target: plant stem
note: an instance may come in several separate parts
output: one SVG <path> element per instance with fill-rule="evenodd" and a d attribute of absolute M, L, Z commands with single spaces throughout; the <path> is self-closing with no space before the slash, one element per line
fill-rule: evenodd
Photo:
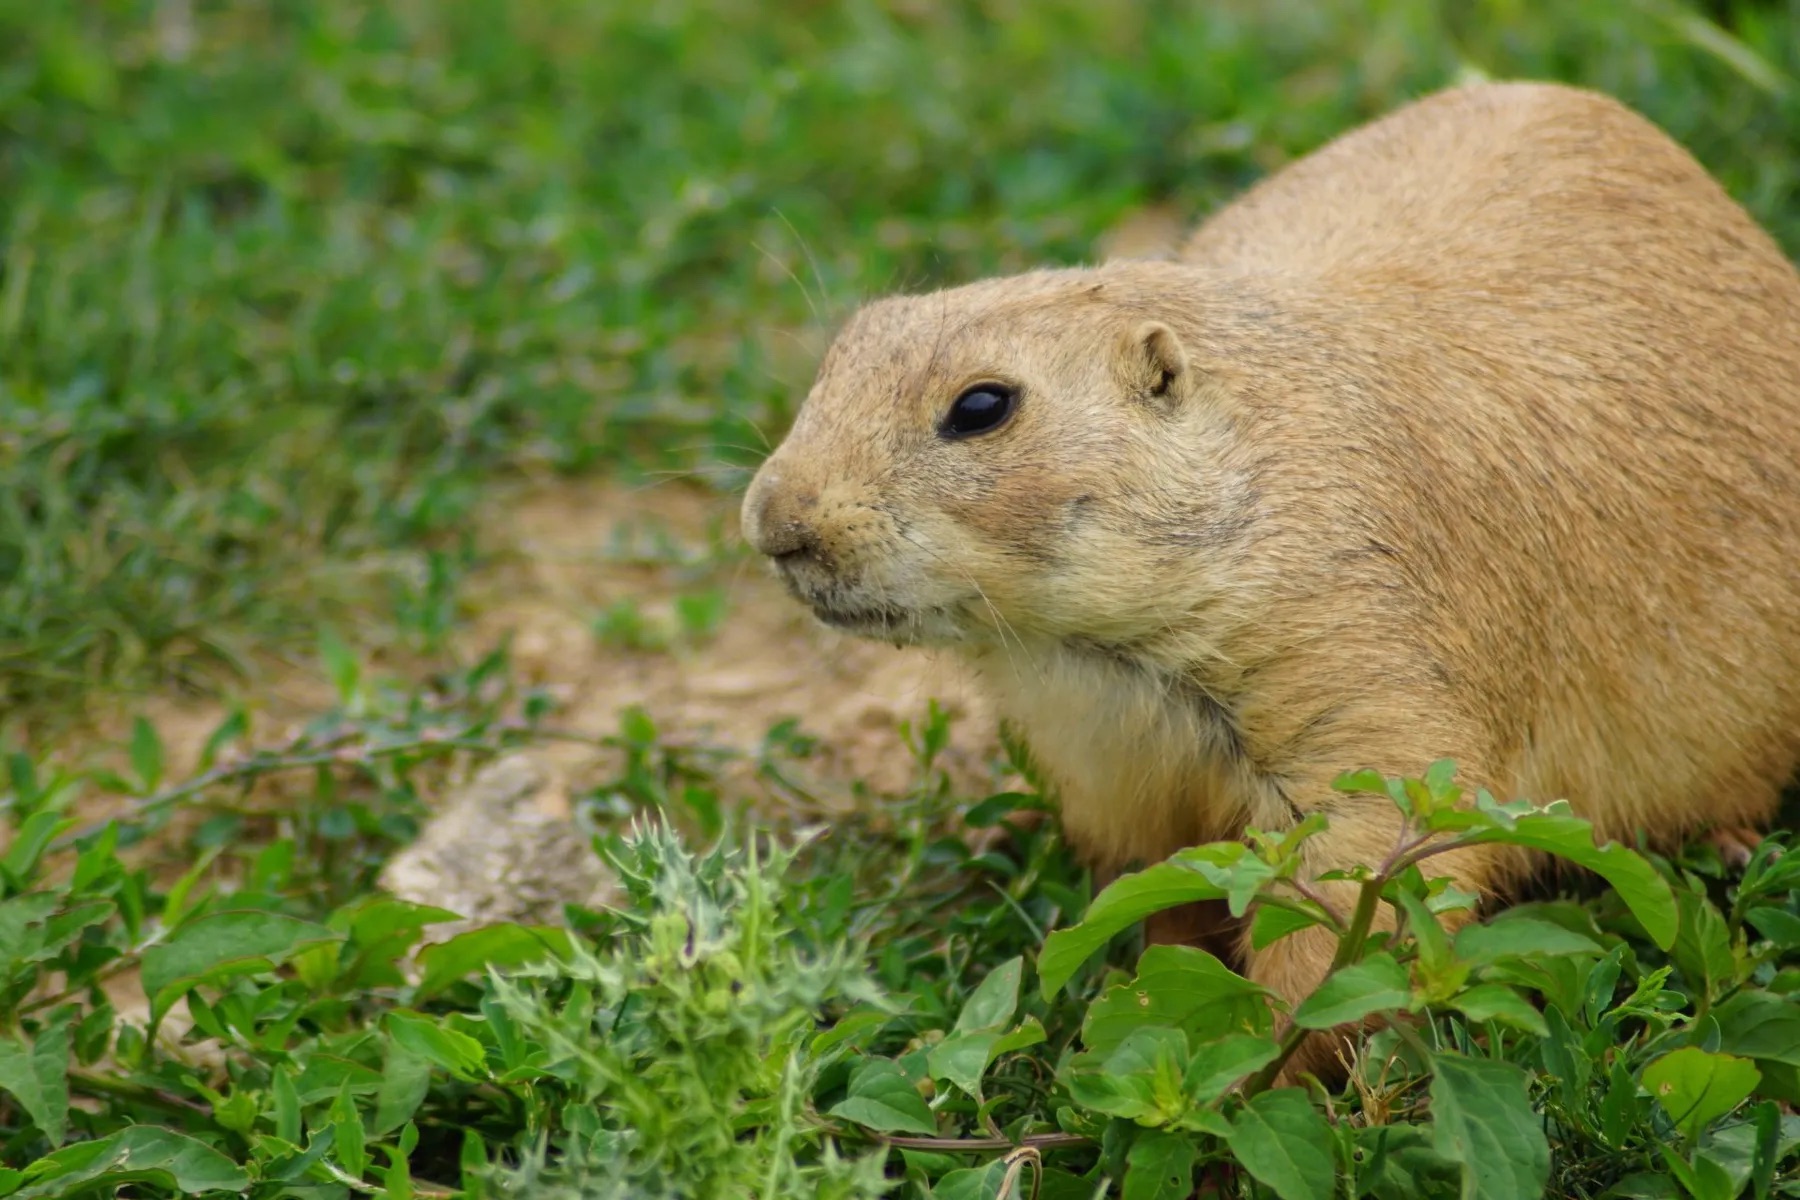
<path fill-rule="evenodd" d="M 1363 882 L 1348 930 L 1340 938 L 1336 952 L 1320 986 L 1339 970 L 1359 960 L 1379 905 L 1381 893 L 1390 877 L 1384 873 Z M 1297 1025 L 1290 1020 L 1290 1024 L 1283 1034 L 1277 1057 L 1248 1081 L 1241 1090 L 1244 1097 L 1250 1097 L 1268 1089 L 1311 1031 Z"/>
<path fill-rule="evenodd" d="M 206 1105 L 128 1081 L 94 1074 L 79 1070 L 69 1070 L 68 1077 L 71 1087 L 83 1092 L 145 1104 L 170 1112 L 185 1115 L 210 1115 L 211 1109 Z"/>

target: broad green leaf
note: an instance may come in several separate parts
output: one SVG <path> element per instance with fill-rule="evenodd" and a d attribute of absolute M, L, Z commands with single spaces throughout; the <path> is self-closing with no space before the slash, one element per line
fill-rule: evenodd
<path fill-rule="evenodd" d="M 1724 1168 L 1705 1153 L 1696 1153 L 1691 1161 L 1685 1160 L 1671 1146 L 1661 1145 L 1658 1149 L 1666 1165 L 1691 1200 L 1737 1200 L 1738 1187 Z"/>
<path fill-rule="evenodd" d="M 1402 889 L 1396 896 L 1396 902 L 1405 915 L 1407 926 L 1413 936 L 1417 952 L 1414 971 L 1421 984 L 1421 999 L 1428 1002 L 1436 1002 L 1453 993 L 1462 986 L 1470 971 L 1470 966 L 1453 955 L 1450 939 L 1435 916 L 1421 899 Z"/>
<path fill-rule="evenodd" d="M 1282 904 L 1264 902 L 1257 905 L 1252 913 L 1250 931 L 1252 948 L 1259 951 L 1279 940 L 1302 929 L 1324 923 L 1320 917 L 1302 909 Z"/>
<path fill-rule="evenodd" d="M 1541 1119 L 1531 1108 L 1525 1071 L 1510 1064 L 1442 1052 L 1434 1057 L 1431 1095 L 1434 1147 L 1440 1157 L 1460 1164 L 1462 1172 L 1461 1200 L 1540 1200 L 1548 1175 L 1551 1158 Z"/>
<path fill-rule="evenodd" d="M 1184 1089 L 1194 1103 L 1207 1104 L 1223 1095 L 1236 1083 L 1274 1060 L 1279 1054 L 1279 1045 L 1271 1037 L 1234 1034 L 1199 1045 L 1194 1051 L 1184 1073 Z"/>
<path fill-rule="evenodd" d="M 1018 1029 L 1006 1034 L 988 1032 L 951 1035 L 930 1049 L 927 1060 L 928 1070 L 933 1078 L 947 1080 L 973 1097 L 979 1097 L 980 1082 L 987 1069 L 999 1056 L 1043 1041 L 1045 1033 L 1037 1018 L 1027 1018 Z"/>
<path fill-rule="evenodd" d="M 9 1200 L 52 1200 L 96 1193 L 102 1188 L 115 1195 L 128 1183 L 144 1183 L 189 1196 L 218 1191 L 241 1193 L 249 1189 L 250 1179 L 233 1161 L 199 1140 L 158 1126 L 138 1124 L 96 1141 L 75 1143 L 37 1161 L 23 1171 L 24 1184 Z"/>
<path fill-rule="evenodd" d="M 1730 932 L 1723 917 L 1705 896 L 1684 890 L 1676 896 L 1680 917 L 1679 929 L 1669 955 L 1679 968 L 1693 990 L 1709 996 L 1718 993 L 1724 983 L 1735 977 L 1735 963 Z"/>
<path fill-rule="evenodd" d="M 1137 1030 L 1107 1054 L 1090 1053 L 1077 1055 L 1070 1061 L 1067 1079 L 1071 1096 L 1080 1107 L 1148 1125 L 1165 1125 L 1182 1117 L 1190 1107 L 1184 1080 L 1189 1054 L 1186 1038 L 1179 1030 L 1163 1027 L 1149 1027 Z"/>
<path fill-rule="evenodd" d="M 1114 881 L 1093 900 L 1080 924 L 1048 934 L 1038 964 L 1042 993 L 1053 998 L 1082 964 L 1120 932 L 1153 913 L 1193 901 L 1225 899 L 1225 890 L 1182 862 L 1218 861 L 1221 865 L 1245 853 L 1242 844 L 1232 843 L 1217 847 L 1205 846 L 1182 852 L 1183 861 L 1170 860 Z"/>
<path fill-rule="evenodd" d="M 1331 1130 L 1301 1089 L 1284 1088 L 1258 1093 L 1231 1120 L 1231 1132 L 1225 1140 L 1244 1169 L 1284 1200 L 1333 1200 L 1336 1177 Z"/>
<path fill-rule="evenodd" d="M 1326 1029 L 1358 1021 L 1378 1011 L 1405 1008 L 1411 999 L 1411 989 L 1406 970 L 1386 951 L 1376 953 L 1333 973 L 1295 1009 L 1293 1021 L 1305 1029 Z"/>
<path fill-rule="evenodd" d="M 1232 971 L 1212 955 L 1195 947 L 1162 945 L 1148 948 L 1139 960 L 1137 978 L 1109 989 L 1089 1007 L 1082 1029 L 1083 1045 L 1102 1054 L 1117 1045 L 1134 1030 L 1148 1026 L 1165 1026 L 1183 1029 L 1198 1036 L 1214 1036 L 1227 1032 L 1262 1033 L 1271 1027 L 1267 990 Z"/>
<path fill-rule="evenodd" d="M 1451 999 L 1448 1004 L 1471 1020 L 1479 1022 L 1496 1021 L 1541 1037 L 1549 1035 L 1543 1015 L 1513 988 L 1497 983 L 1483 983 L 1467 989 Z"/>
<path fill-rule="evenodd" d="M 1017 1006 L 1023 967 L 1023 958 L 1015 957 L 990 971 L 966 1002 L 952 1030 L 953 1034 L 997 1033 L 1010 1024 Z"/>
<path fill-rule="evenodd" d="M 1712 1011 L 1722 1034 L 1718 1049 L 1724 1053 L 1751 1058 L 1776 1061 L 1800 1067 L 1800 995 L 1779 996 L 1761 989 L 1745 989 Z"/>
<path fill-rule="evenodd" d="M 931 1136 L 937 1133 L 935 1121 L 923 1098 L 894 1062 L 888 1059 L 872 1058 L 861 1064 L 851 1078 L 847 1096 L 830 1110 L 829 1114 L 883 1133 L 907 1133 Z"/>
<path fill-rule="evenodd" d="M 1387 1200 L 1435 1200 L 1456 1195 L 1460 1191 L 1461 1167 L 1441 1157 L 1433 1146 L 1431 1128 L 1418 1125 L 1386 1124 L 1355 1128 L 1354 1139 L 1363 1156 L 1356 1172 L 1362 1195 Z"/>
<path fill-rule="evenodd" d="M 1595 872 L 1608 882 L 1658 946 L 1666 950 L 1673 945 L 1679 924 L 1674 895 L 1669 885 L 1641 855 L 1618 843 L 1595 846 L 1591 824 L 1573 816 L 1566 802 L 1558 801 L 1541 811 L 1529 812 L 1512 819 L 1512 828 L 1486 830 L 1468 834 L 1463 844 L 1511 844 L 1547 852 Z"/>
<path fill-rule="evenodd" d="M 431 1062 L 391 1040 L 387 1047 L 385 1061 L 376 1103 L 373 1131 L 377 1136 L 384 1136 L 409 1121 L 429 1092 Z"/>
<path fill-rule="evenodd" d="M 452 984 L 490 967 L 510 969 L 551 958 L 564 958 L 571 952 L 568 931 L 554 927 L 495 924 L 476 928 L 422 949 L 416 957 L 424 972 L 415 994 L 419 1001 L 436 995 Z"/>
<path fill-rule="evenodd" d="M 1016 1185 L 1020 1173 L 1006 1159 L 997 1157 L 980 1167 L 950 1171 L 937 1181 L 929 1193 L 933 1200 L 1010 1200 L 1020 1195 Z"/>
<path fill-rule="evenodd" d="M 1590 938 L 1552 922 L 1536 918 L 1521 917 L 1468 925 L 1458 931 L 1454 939 L 1454 948 L 1457 956 L 1471 963 L 1480 965 L 1511 957 L 1526 958 L 1580 954 L 1602 955 L 1605 949 Z"/>
<path fill-rule="evenodd" d="M 1744 920 L 1764 938 L 1788 949 L 1800 947 L 1800 917 L 1774 906 L 1760 905 L 1747 910 Z"/>
<path fill-rule="evenodd" d="M 457 1077 L 468 1080 L 479 1078 L 485 1070 L 485 1051 L 478 1040 L 450 1028 L 439 1019 L 400 1011 L 390 1011 L 384 1018 L 385 1025 L 395 1044 L 410 1053 L 448 1071 Z"/>
<path fill-rule="evenodd" d="M 1192 1195 L 1194 1167 L 1198 1159 L 1198 1149 L 1191 1136 L 1170 1132 L 1150 1132 L 1141 1135 L 1134 1141 L 1127 1155 L 1127 1167 L 1122 1190 L 1122 1200 L 1185 1200 Z"/>
<path fill-rule="evenodd" d="M 1752 1062 L 1734 1055 L 1713 1053 L 1691 1046 L 1671 1052 L 1648 1065 L 1642 1072 L 1643 1085 L 1691 1142 L 1711 1122 L 1728 1113 L 1753 1093 L 1761 1074 Z"/>
<path fill-rule="evenodd" d="M 66 1135 L 69 1100 L 67 1080 L 70 1051 L 69 1025 L 75 1011 L 71 1006 L 59 1010 L 47 1021 L 29 1046 L 14 1036 L 0 1036 L 0 1088 L 12 1095 L 53 1148 L 60 1146 Z"/>
<path fill-rule="evenodd" d="M 231 910 L 205 915 L 178 929 L 167 942 L 152 947 L 143 954 L 141 976 L 143 987 L 151 1002 L 153 1019 L 158 1019 L 172 1001 L 192 986 L 266 969 L 308 945 L 338 939 L 342 936 L 318 924 L 279 914 L 255 910 Z"/>

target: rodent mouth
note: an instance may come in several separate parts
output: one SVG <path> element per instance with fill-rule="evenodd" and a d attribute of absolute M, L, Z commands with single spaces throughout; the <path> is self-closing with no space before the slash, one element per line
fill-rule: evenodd
<path fill-rule="evenodd" d="M 814 602 L 809 606 L 821 622 L 837 630 L 861 637 L 903 645 L 961 640 L 961 633 L 948 609 L 906 609 L 890 606 L 837 606 Z"/>

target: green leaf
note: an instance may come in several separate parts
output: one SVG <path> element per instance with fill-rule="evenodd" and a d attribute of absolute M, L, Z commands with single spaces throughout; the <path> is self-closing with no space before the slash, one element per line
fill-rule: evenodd
<path fill-rule="evenodd" d="M 1184 1088 L 1194 1103 L 1207 1104 L 1220 1097 L 1236 1083 L 1274 1060 L 1280 1053 L 1278 1044 L 1271 1037 L 1234 1034 L 1198 1045 L 1188 1063 L 1184 1075 Z"/>
<path fill-rule="evenodd" d="M 1259 951 L 1279 940 L 1300 930 L 1324 923 L 1321 918 L 1296 906 L 1265 902 L 1257 905 L 1252 914 L 1250 928 L 1252 949 Z"/>
<path fill-rule="evenodd" d="M 1465 836 L 1461 844 L 1509 844 L 1544 851 L 1591 870 L 1606 880 L 1659 947 L 1666 950 L 1674 944 L 1679 923 L 1674 895 L 1667 881 L 1641 856 L 1619 843 L 1595 846 L 1591 824 L 1572 815 L 1566 802 L 1557 801 L 1543 810 L 1511 818 L 1511 828 L 1482 830 Z"/>
<path fill-rule="evenodd" d="M 127 1183 L 143 1183 L 190 1196 L 219 1191 L 241 1193 L 249 1189 L 250 1179 L 235 1163 L 203 1142 L 165 1128 L 135 1124 L 99 1140 L 74 1144 L 36 1161 L 23 1172 L 24 1184 L 9 1200 L 52 1200 L 90 1194 L 103 1186 L 116 1191 Z"/>
<path fill-rule="evenodd" d="M 947 1080 L 971 1096 L 979 1098 L 981 1080 L 987 1069 L 1000 1055 L 1042 1042 L 1045 1036 L 1043 1028 L 1036 1018 L 1028 1018 L 1019 1028 L 1008 1034 L 987 1032 L 951 1035 L 930 1050 L 927 1057 L 928 1070 L 933 1078 Z"/>
<path fill-rule="evenodd" d="M 1174 1132 L 1150 1132 L 1141 1135 L 1133 1142 L 1127 1156 L 1127 1170 L 1123 1183 L 1122 1200 L 1186 1200 L 1193 1193 L 1193 1175 L 1199 1152 L 1192 1137 Z"/>
<path fill-rule="evenodd" d="M 1081 1107 L 1148 1125 L 1165 1125 L 1182 1117 L 1192 1108 L 1184 1086 L 1189 1054 L 1186 1038 L 1180 1030 L 1163 1027 L 1148 1027 L 1135 1031 L 1108 1054 L 1085 1053 L 1070 1059 L 1067 1081 L 1072 1099 Z"/>
<path fill-rule="evenodd" d="M 510 969 L 552 958 L 566 958 L 570 951 L 569 935 L 566 930 L 553 927 L 495 924 L 479 927 L 425 948 L 416 955 L 423 974 L 415 994 L 417 1000 L 423 1000 L 436 995 L 452 984 L 490 967 Z"/>
<path fill-rule="evenodd" d="M 1433 1146 L 1431 1129 L 1427 1126 L 1386 1124 L 1355 1128 L 1353 1135 L 1362 1157 L 1356 1173 L 1361 1195 L 1387 1200 L 1424 1200 L 1455 1195 L 1459 1191 L 1461 1176 L 1460 1166 L 1441 1157 Z"/>
<path fill-rule="evenodd" d="M 1692 1045 L 1672 1052 L 1649 1064 L 1642 1073 L 1642 1083 L 1690 1142 L 1712 1121 L 1727 1114 L 1751 1094 L 1762 1076 L 1753 1063 L 1737 1056 L 1708 1052 Z"/>
<path fill-rule="evenodd" d="M 395 1045 L 407 1052 L 442 1068 L 461 1079 L 476 1080 L 485 1073 L 486 1052 L 478 1040 L 448 1027 L 441 1019 L 395 1010 L 385 1014 L 384 1024 Z"/>
<path fill-rule="evenodd" d="M 1669 954 L 1693 990 L 1707 996 L 1717 994 L 1723 985 L 1735 978 L 1735 963 L 1730 932 L 1723 917 L 1704 895 L 1684 890 L 1676 896 L 1680 917 L 1679 929 Z"/>
<path fill-rule="evenodd" d="M 1722 1033 L 1718 1049 L 1727 1054 L 1800 1066 L 1800 994 L 1781 996 L 1759 989 L 1744 989 L 1712 1011 Z"/>
<path fill-rule="evenodd" d="M 1638 1120 L 1641 1109 L 1637 1083 L 1621 1056 L 1613 1061 L 1610 1070 L 1607 1089 L 1601 1101 L 1599 1112 L 1601 1134 L 1606 1143 L 1616 1149 L 1624 1149 Z"/>
<path fill-rule="evenodd" d="M 1671 1147 L 1664 1145 L 1657 1147 L 1672 1175 L 1679 1181 L 1687 1195 L 1694 1200 L 1736 1200 L 1739 1189 L 1726 1170 L 1705 1153 L 1696 1153 L 1691 1161 L 1686 1161 Z"/>
<path fill-rule="evenodd" d="M 1496 1021 L 1541 1037 L 1548 1036 L 1548 1029 L 1543 1016 L 1532 1004 L 1511 987 L 1497 983 L 1483 983 L 1467 989 L 1449 1000 L 1450 1006 L 1476 1022 Z"/>
<path fill-rule="evenodd" d="M 1089 1049 L 1104 1054 L 1135 1030 L 1148 1026 L 1168 1026 L 1196 1033 L 1267 1032 L 1272 1022 L 1266 989 L 1233 972 L 1214 956 L 1195 947 L 1160 945 L 1147 949 L 1139 960 L 1137 978 L 1111 988 L 1091 1004 L 1083 1023 L 1082 1042 Z"/>
<path fill-rule="evenodd" d="M 73 1006 L 60 1009 L 47 1021 L 29 1046 L 12 1036 L 0 1037 L 0 1088 L 12 1095 L 53 1148 L 61 1145 L 66 1135 L 69 1103 L 67 1076 L 70 1051 L 69 1024 L 75 1012 Z"/>
<path fill-rule="evenodd" d="M 1153 913 L 1192 901 L 1225 899 L 1225 890 L 1182 862 L 1168 861 L 1115 880 L 1094 899 L 1080 924 L 1048 934 L 1037 965 L 1043 996 L 1053 998 L 1086 960 L 1107 944 L 1117 934 Z M 1233 859 L 1246 851 L 1240 843 L 1230 843 L 1238 854 L 1211 845 L 1183 852 L 1184 857 L 1199 860 L 1202 854 L 1211 853 L 1220 860 Z"/>
<path fill-rule="evenodd" d="M 1293 1020 L 1301 1027 L 1311 1029 L 1329 1029 L 1344 1024 L 1359 1021 L 1376 1012 L 1406 1007 L 1412 997 L 1407 972 L 1384 950 L 1333 973 L 1295 1009 Z"/>
<path fill-rule="evenodd" d="M 1231 1132 L 1225 1140 L 1244 1169 L 1284 1200 L 1333 1200 L 1337 1172 L 1332 1152 L 1333 1136 L 1324 1119 L 1300 1089 L 1284 1088 L 1258 1093 L 1231 1120 Z"/>
<path fill-rule="evenodd" d="M 163 750 L 161 741 L 153 725 L 140 715 L 134 721 L 130 750 L 130 759 L 142 793 L 148 795 L 155 792 L 160 784 L 163 773 Z"/>
<path fill-rule="evenodd" d="M 233 976 L 265 970 L 308 945 L 340 939 L 340 935 L 320 925 L 280 914 L 255 910 L 230 910 L 202 916 L 177 930 L 169 941 L 146 950 L 142 958 L 141 982 L 151 1001 L 152 1018 L 157 1020 L 178 995 L 200 983 L 215 983 Z"/>
<path fill-rule="evenodd" d="M 376 1102 L 373 1131 L 378 1136 L 384 1136 L 407 1122 L 417 1110 L 429 1091 L 431 1062 L 424 1057 L 416 1054 L 391 1040 L 387 1047 L 383 1072 Z"/>
<path fill-rule="evenodd" d="M 39 860 L 52 841 L 74 827 L 78 823 L 51 809 L 43 809 L 33 813 L 20 824 L 0 862 L 0 873 L 15 890 L 23 890 L 31 883 Z"/>
<path fill-rule="evenodd" d="M 1539 1200 L 1549 1173 L 1550 1153 L 1540 1117 L 1531 1110 L 1525 1070 L 1509 1064 L 1442 1052 L 1434 1057 L 1431 1089 L 1434 1147 L 1440 1157 L 1462 1165 L 1462 1200 Z"/>
<path fill-rule="evenodd" d="M 854 1122 L 882 1133 L 908 1133 L 930 1136 L 937 1134 L 936 1124 L 924 1099 L 892 1060 L 879 1058 L 865 1060 L 852 1076 L 846 1098 L 828 1110 L 830 1115 Z"/>
<path fill-rule="evenodd" d="M 1023 967 L 1023 958 L 1015 957 L 990 971 L 965 1003 L 952 1031 L 956 1034 L 997 1033 L 1009 1025 L 1017 1006 Z"/>
<path fill-rule="evenodd" d="M 365 1144 L 365 1131 L 347 1082 L 337 1095 L 329 1114 L 334 1136 L 333 1146 L 338 1162 L 352 1178 L 361 1179 L 368 1168 L 368 1157 Z"/>
<path fill-rule="evenodd" d="M 821 1058 L 842 1045 L 861 1047 L 874 1032 L 884 1027 L 894 1019 L 894 1014 L 883 1009 L 868 1005 L 850 1011 L 830 1027 L 819 1031 L 812 1039 L 810 1052 L 814 1058 Z"/>
<path fill-rule="evenodd" d="M 1556 923 L 1538 918 L 1520 917 L 1468 925 L 1459 930 L 1454 939 L 1454 948 L 1457 956 L 1475 965 L 1484 965 L 1505 958 L 1527 958 L 1581 954 L 1603 955 L 1604 949 L 1590 938 Z"/>

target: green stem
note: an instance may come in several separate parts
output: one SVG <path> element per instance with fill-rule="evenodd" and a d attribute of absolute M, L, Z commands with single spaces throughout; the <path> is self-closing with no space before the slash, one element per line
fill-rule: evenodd
<path fill-rule="evenodd" d="M 68 1074 L 69 1085 L 75 1090 L 89 1094 L 140 1103 L 185 1116 L 211 1114 L 209 1106 L 168 1093 L 126 1081 L 72 1069 Z"/>
<path fill-rule="evenodd" d="M 1383 873 L 1364 882 L 1351 918 L 1348 931 L 1341 936 L 1336 952 L 1320 986 L 1339 970 L 1359 960 L 1379 905 L 1381 893 L 1389 878 Z M 1278 1056 L 1254 1076 L 1244 1086 L 1241 1094 L 1247 1098 L 1268 1089 L 1311 1031 L 1291 1022 L 1280 1041 Z"/>

